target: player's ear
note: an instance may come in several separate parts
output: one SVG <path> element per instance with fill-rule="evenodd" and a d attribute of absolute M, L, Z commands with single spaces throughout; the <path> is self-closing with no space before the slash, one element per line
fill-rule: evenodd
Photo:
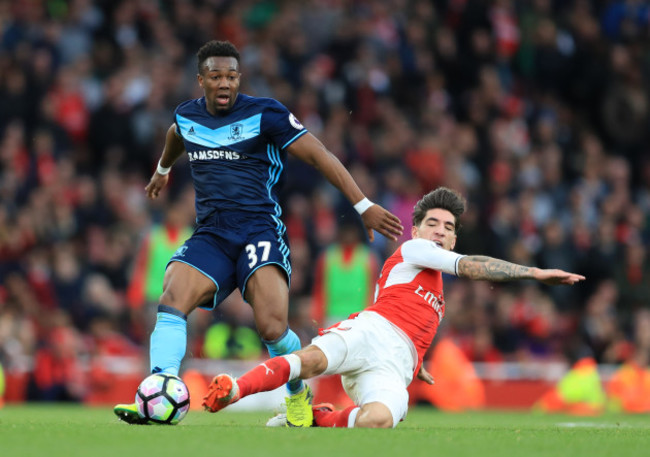
<path fill-rule="evenodd" d="M 412 226 L 411 233 L 411 237 L 414 239 L 419 237 L 418 234 L 418 227 L 414 226 Z"/>
<path fill-rule="evenodd" d="M 203 87 L 203 77 L 199 72 L 197 75 L 197 79 L 199 84 L 202 89 Z"/>

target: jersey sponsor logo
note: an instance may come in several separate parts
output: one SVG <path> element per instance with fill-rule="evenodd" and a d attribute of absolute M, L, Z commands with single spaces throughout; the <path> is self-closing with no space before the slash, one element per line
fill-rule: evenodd
<path fill-rule="evenodd" d="M 295 129 L 300 130 L 304 129 L 303 125 L 297 119 L 291 112 L 289 116 L 289 121 L 290 123 Z"/>
<path fill-rule="evenodd" d="M 433 307 L 439 318 L 441 322 L 444 314 L 444 307 L 445 303 L 442 293 L 437 296 L 432 292 L 426 290 L 419 284 L 414 293 L 422 298 Z"/>
<path fill-rule="evenodd" d="M 197 160 L 241 160 L 246 158 L 246 156 L 237 152 L 233 151 L 225 150 L 200 150 L 198 151 L 188 151 L 188 155 L 190 162 Z"/>

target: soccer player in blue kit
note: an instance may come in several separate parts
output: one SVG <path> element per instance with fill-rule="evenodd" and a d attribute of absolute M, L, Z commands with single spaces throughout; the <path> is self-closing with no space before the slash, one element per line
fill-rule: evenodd
<path fill-rule="evenodd" d="M 186 316 L 198 307 L 212 309 L 237 288 L 253 309 L 257 330 L 272 357 L 289 354 L 301 348 L 299 338 L 288 326 L 289 283 L 291 272 L 288 242 L 278 199 L 288 153 L 315 167 L 355 206 L 372 242 L 373 230 L 393 240 L 402 233 L 403 227 L 397 217 L 367 199 L 342 164 L 322 143 L 306 130 L 287 108 L 274 99 L 253 97 L 240 93 L 240 56 L 235 46 L 228 42 L 210 41 L 198 50 L 198 82 L 204 93 L 203 97 L 181 103 L 175 111 L 175 121 L 167 131 L 165 145 L 157 169 L 145 189 L 148 197 L 155 199 L 167 183 L 172 165 L 185 151 L 189 159 L 196 197 L 197 228 L 194 233 L 174 254 L 167 265 L 157 318 L 150 342 L 150 367 L 152 373 L 162 372 L 177 375 L 187 346 Z M 287 426 L 310 427 L 313 420 L 311 404 L 313 396 L 308 385 L 298 380 L 287 384 Z M 146 423 L 138 414 L 135 404 L 119 404 L 113 411 L 122 420 L 129 423 Z"/>

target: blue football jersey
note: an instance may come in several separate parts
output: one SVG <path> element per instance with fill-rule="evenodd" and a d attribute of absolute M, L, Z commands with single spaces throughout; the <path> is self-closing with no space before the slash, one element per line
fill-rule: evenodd
<path fill-rule="evenodd" d="M 214 210 L 237 210 L 260 214 L 267 214 L 279 221 L 281 210 L 278 200 L 279 190 L 283 184 L 287 158 L 286 147 L 308 132 L 286 107 L 274 99 L 253 97 L 239 93 L 232 109 L 222 114 L 211 115 L 207 110 L 204 97 L 187 101 L 179 105 L 175 112 L 176 133 L 182 137 L 190 163 L 196 196 L 195 204 L 198 223 L 203 223 Z"/>

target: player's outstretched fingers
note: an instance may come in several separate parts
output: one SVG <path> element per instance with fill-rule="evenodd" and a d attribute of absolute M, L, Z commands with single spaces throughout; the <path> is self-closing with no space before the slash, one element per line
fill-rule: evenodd
<path fill-rule="evenodd" d="M 390 239 L 395 240 L 403 233 L 403 228 L 398 218 L 382 207 L 376 204 L 375 204 L 362 214 L 362 219 L 367 230 L 370 241 L 374 241 L 374 237 L 372 234 L 372 229 L 373 229 L 382 235 Z"/>

